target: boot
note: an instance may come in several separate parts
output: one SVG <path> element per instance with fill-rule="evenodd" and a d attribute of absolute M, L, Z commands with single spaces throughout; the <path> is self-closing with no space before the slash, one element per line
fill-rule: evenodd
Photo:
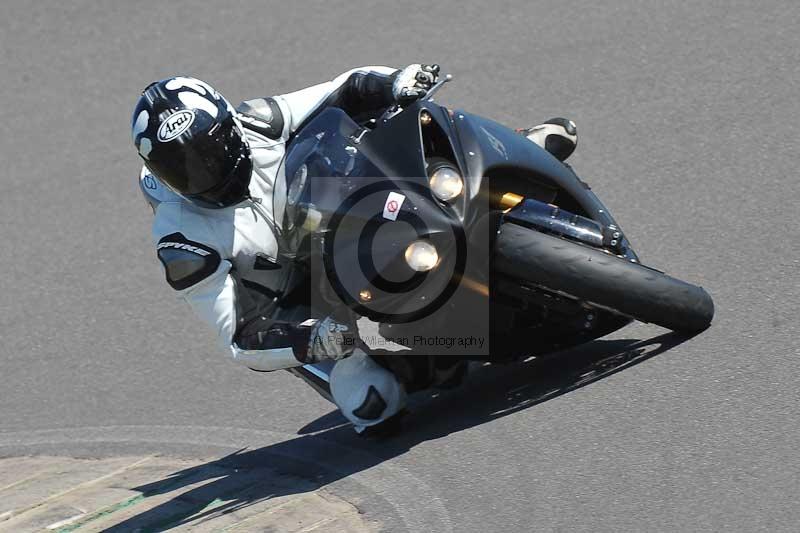
<path fill-rule="evenodd" d="M 561 161 L 565 161 L 572 153 L 576 148 L 578 139 L 576 126 L 573 121 L 563 118 L 553 118 L 541 124 L 530 128 L 517 130 L 533 142 L 546 150 Z"/>

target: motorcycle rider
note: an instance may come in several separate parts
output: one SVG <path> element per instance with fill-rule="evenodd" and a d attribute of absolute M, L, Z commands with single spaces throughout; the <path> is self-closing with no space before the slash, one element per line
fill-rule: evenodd
<path fill-rule="evenodd" d="M 331 81 L 283 95 L 245 101 L 236 108 L 207 83 L 190 77 L 174 77 L 155 82 L 145 88 L 132 113 L 132 139 L 144 163 L 139 184 L 154 213 L 152 236 L 169 285 L 191 306 L 197 316 L 214 329 L 221 346 L 234 360 L 256 371 L 273 371 L 329 360 L 337 361 L 330 376 L 330 395 L 358 432 L 388 424 L 404 407 L 405 391 L 394 375 L 360 350 L 356 322 L 347 312 L 327 317 L 314 316 L 307 296 L 282 293 L 294 271 L 278 255 L 280 228 L 272 214 L 273 188 L 293 133 L 322 110 L 335 105 L 360 122 L 379 117 L 389 106 L 406 104 L 424 95 L 438 79 L 439 66 L 414 64 L 400 70 L 384 67 L 363 67 L 346 72 Z M 573 150 L 577 140 L 574 124 L 561 118 L 521 132 L 563 160 Z"/>

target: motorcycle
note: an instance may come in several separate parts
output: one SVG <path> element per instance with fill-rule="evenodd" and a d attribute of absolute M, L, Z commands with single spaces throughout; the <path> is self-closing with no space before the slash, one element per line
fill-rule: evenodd
<path fill-rule="evenodd" d="M 319 317 L 345 307 L 377 325 L 380 339 L 390 339 L 396 351 L 374 349 L 370 355 L 401 378 L 412 392 L 432 385 L 437 368 L 446 367 L 455 360 L 512 361 L 584 343 L 618 330 L 635 319 L 689 334 L 708 328 L 714 315 L 713 301 L 705 290 L 641 263 L 628 238 L 592 189 L 566 164 L 519 133 L 489 119 L 436 104 L 432 97 L 452 77 L 446 76 L 416 103 L 388 110 L 382 117 L 359 123 L 339 108 L 327 108 L 307 122 L 289 143 L 283 175 L 276 184 L 273 198 L 275 218 L 281 225 L 281 253 L 300 273 L 283 293 L 301 293 Z M 327 384 L 332 362 L 292 370 L 330 400 Z"/>

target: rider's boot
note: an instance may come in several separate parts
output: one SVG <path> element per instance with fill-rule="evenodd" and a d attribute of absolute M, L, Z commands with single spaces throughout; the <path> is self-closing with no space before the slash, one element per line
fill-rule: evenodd
<path fill-rule="evenodd" d="M 577 127 L 573 121 L 563 118 L 555 118 L 546 121 L 539 125 L 529 128 L 516 130 L 525 136 L 530 140 L 546 150 L 561 161 L 565 161 L 572 153 L 576 148 L 578 139 L 577 132 Z"/>
<path fill-rule="evenodd" d="M 356 433 L 363 438 L 373 440 L 384 440 L 392 438 L 402 432 L 404 426 L 402 421 L 410 412 L 404 408 L 402 410 L 383 421 L 375 425 L 365 427 L 363 426 L 354 426 Z"/>

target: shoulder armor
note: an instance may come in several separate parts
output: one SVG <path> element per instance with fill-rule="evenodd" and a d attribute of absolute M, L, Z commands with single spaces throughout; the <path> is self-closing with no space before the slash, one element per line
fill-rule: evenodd
<path fill-rule="evenodd" d="M 236 109 L 239 114 L 239 117 L 244 127 L 254 131 L 272 139 L 278 139 L 282 136 L 284 125 L 284 120 L 283 115 L 278 104 L 275 99 L 271 98 L 260 98 L 246 101 L 240 104 Z"/>
<path fill-rule="evenodd" d="M 215 272 L 219 266 L 221 258 L 218 252 L 208 246 L 186 239 L 182 233 L 174 233 L 161 238 L 157 246 L 157 254 L 159 259 L 165 267 L 167 281 L 175 290 L 183 290 L 205 279 Z"/>

